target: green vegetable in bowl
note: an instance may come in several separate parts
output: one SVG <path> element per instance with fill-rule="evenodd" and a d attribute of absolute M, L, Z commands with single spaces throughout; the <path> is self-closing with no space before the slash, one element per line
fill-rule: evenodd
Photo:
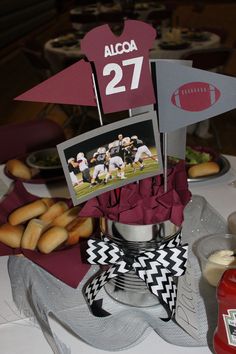
<path fill-rule="evenodd" d="M 34 162 L 39 166 L 46 166 L 44 167 L 51 166 L 57 166 L 61 164 L 60 159 L 58 155 L 49 155 L 47 156 L 41 156 L 37 159 L 36 157 Z"/>
<path fill-rule="evenodd" d="M 208 162 L 213 160 L 213 156 L 212 154 L 205 151 L 200 151 L 196 149 L 186 146 L 186 153 L 185 160 L 187 165 L 193 165 L 201 163 Z M 177 163 L 181 160 L 179 158 L 168 156 L 168 161 L 171 163 Z"/>
<path fill-rule="evenodd" d="M 186 148 L 186 162 L 189 164 L 197 164 L 205 162 L 209 162 L 211 159 L 211 154 L 206 152 L 202 152 L 195 150 L 188 146 Z"/>

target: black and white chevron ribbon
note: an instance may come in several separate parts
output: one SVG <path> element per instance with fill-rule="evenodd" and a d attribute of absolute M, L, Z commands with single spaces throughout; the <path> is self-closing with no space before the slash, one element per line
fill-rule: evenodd
<path fill-rule="evenodd" d="M 93 239 L 89 239 L 87 252 L 88 256 L 88 262 L 92 264 L 111 265 L 111 267 L 94 278 L 87 286 L 85 290 L 85 295 L 89 305 L 91 306 L 101 288 L 111 279 L 128 272 L 132 270 L 144 281 L 151 292 L 158 297 L 160 302 L 166 309 L 171 319 L 175 311 L 177 287 L 172 277 L 179 277 L 185 273 L 186 268 L 188 245 L 181 245 L 181 234 L 178 234 L 174 239 L 162 244 L 160 248 L 139 253 L 138 255 L 132 256 L 123 249 L 120 249 L 116 244 L 105 238 L 103 241 Z"/>

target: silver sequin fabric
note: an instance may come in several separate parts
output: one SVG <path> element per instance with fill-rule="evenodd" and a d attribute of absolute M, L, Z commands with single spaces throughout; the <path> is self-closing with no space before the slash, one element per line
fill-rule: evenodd
<path fill-rule="evenodd" d="M 63 338 L 58 339 L 51 329 L 48 320 L 49 314 L 80 339 L 94 347 L 109 351 L 116 351 L 126 349 L 138 344 L 153 330 L 166 341 L 179 346 L 212 346 L 208 339 L 212 337 L 216 325 L 217 305 L 214 288 L 208 285 L 202 278 L 199 263 L 192 249 L 194 242 L 204 235 L 228 231 L 226 221 L 211 207 L 203 197 L 194 196 L 185 208 L 183 228 L 183 242 L 189 243 L 189 260 L 192 266 L 194 279 L 196 283 L 197 294 L 198 341 L 188 334 L 173 320 L 164 323 L 161 319 L 166 317 L 166 313 L 161 304 L 145 308 L 133 307 L 122 304 L 114 300 L 102 289 L 98 295 L 98 299 L 103 299 L 103 308 L 112 314 L 107 317 L 94 317 L 90 311 L 83 295 L 83 288 L 85 284 L 98 270 L 98 266 L 92 266 L 87 274 L 77 289 L 73 289 L 51 275 L 41 268 L 25 258 L 13 256 L 9 257 L 8 268 L 11 282 L 13 298 L 20 311 L 36 320 L 40 326 L 54 353 L 59 354 L 70 354 L 70 349 L 63 344 Z"/>

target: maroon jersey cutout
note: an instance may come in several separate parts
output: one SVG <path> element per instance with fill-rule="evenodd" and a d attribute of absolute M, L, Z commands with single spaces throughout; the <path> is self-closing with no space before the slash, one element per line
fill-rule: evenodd
<path fill-rule="evenodd" d="M 104 113 L 114 112 L 155 103 L 155 98 L 149 66 L 149 49 L 152 48 L 156 35 L 155 29 L 151 26 L 141 21 L 131 20 L 127 20 L 124 24 L 124 28 L 123 33 L 119 36 L 115 35 L 107 24 L 95 28 L 85 35 L 81 43 L 81 48 L 83 52 L 87 57 L 89 61 L 94 62 L 97 76 L 102 105 Z"/>

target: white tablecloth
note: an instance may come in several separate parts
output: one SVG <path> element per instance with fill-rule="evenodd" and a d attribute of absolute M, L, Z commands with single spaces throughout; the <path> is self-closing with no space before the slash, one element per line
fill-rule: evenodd
<path fill-rule="evenodd" d="M 24 318 L 16 308 L 12 300 L 9 280 L 6 266 L 8 257 L 0 257 L 0 281 L 1 285 L 0 300 L 0 327 L 1 349 L 2 353 L 7 354 L 22 354 L 20 353 L 49 354 L 53 351 L 46 341 L 37 325 Z M 229 185 L 236 177 L 236 157 L 228 156 L 227 157 L 231 164 L 231 169 L 223 176 L 203 182 L 194 182 L 189 185 L 192 193 L 204 196 L 207 200 L 226 220 L 229 214 L 236 210 L 236 189 Z M 160 338 L 155 332 L 151 332 L 143 342 L 132 348 L 123 351 L 124 354 L 143 354 L 148 348 L 149 354 L 156 354 L 157 350 L 171 354 L 186 353 L 186 349 L 189 354 L 206 354 L 211 352 L 207 347 L 182 347 L 171 345 Z M 104 354 L 108 351 L 98 350 L 80 341 L 54 320 L 50 318 L 50 323 L 53 330 L 59 338 L 63 338 L 63 342 L 70 348 L 72 354 L 76 354 L 80 353 L 87 354 Z M 43 196 L 68 196 L 68 191 L 64 184 L 51 185 L 47 187 L 40 185 L 25 184 L 26 189 L 31 193 Z M 7 186 L 12 182 L 4 175 L 1 167 L 0 174 L 0 178 Z"/>

